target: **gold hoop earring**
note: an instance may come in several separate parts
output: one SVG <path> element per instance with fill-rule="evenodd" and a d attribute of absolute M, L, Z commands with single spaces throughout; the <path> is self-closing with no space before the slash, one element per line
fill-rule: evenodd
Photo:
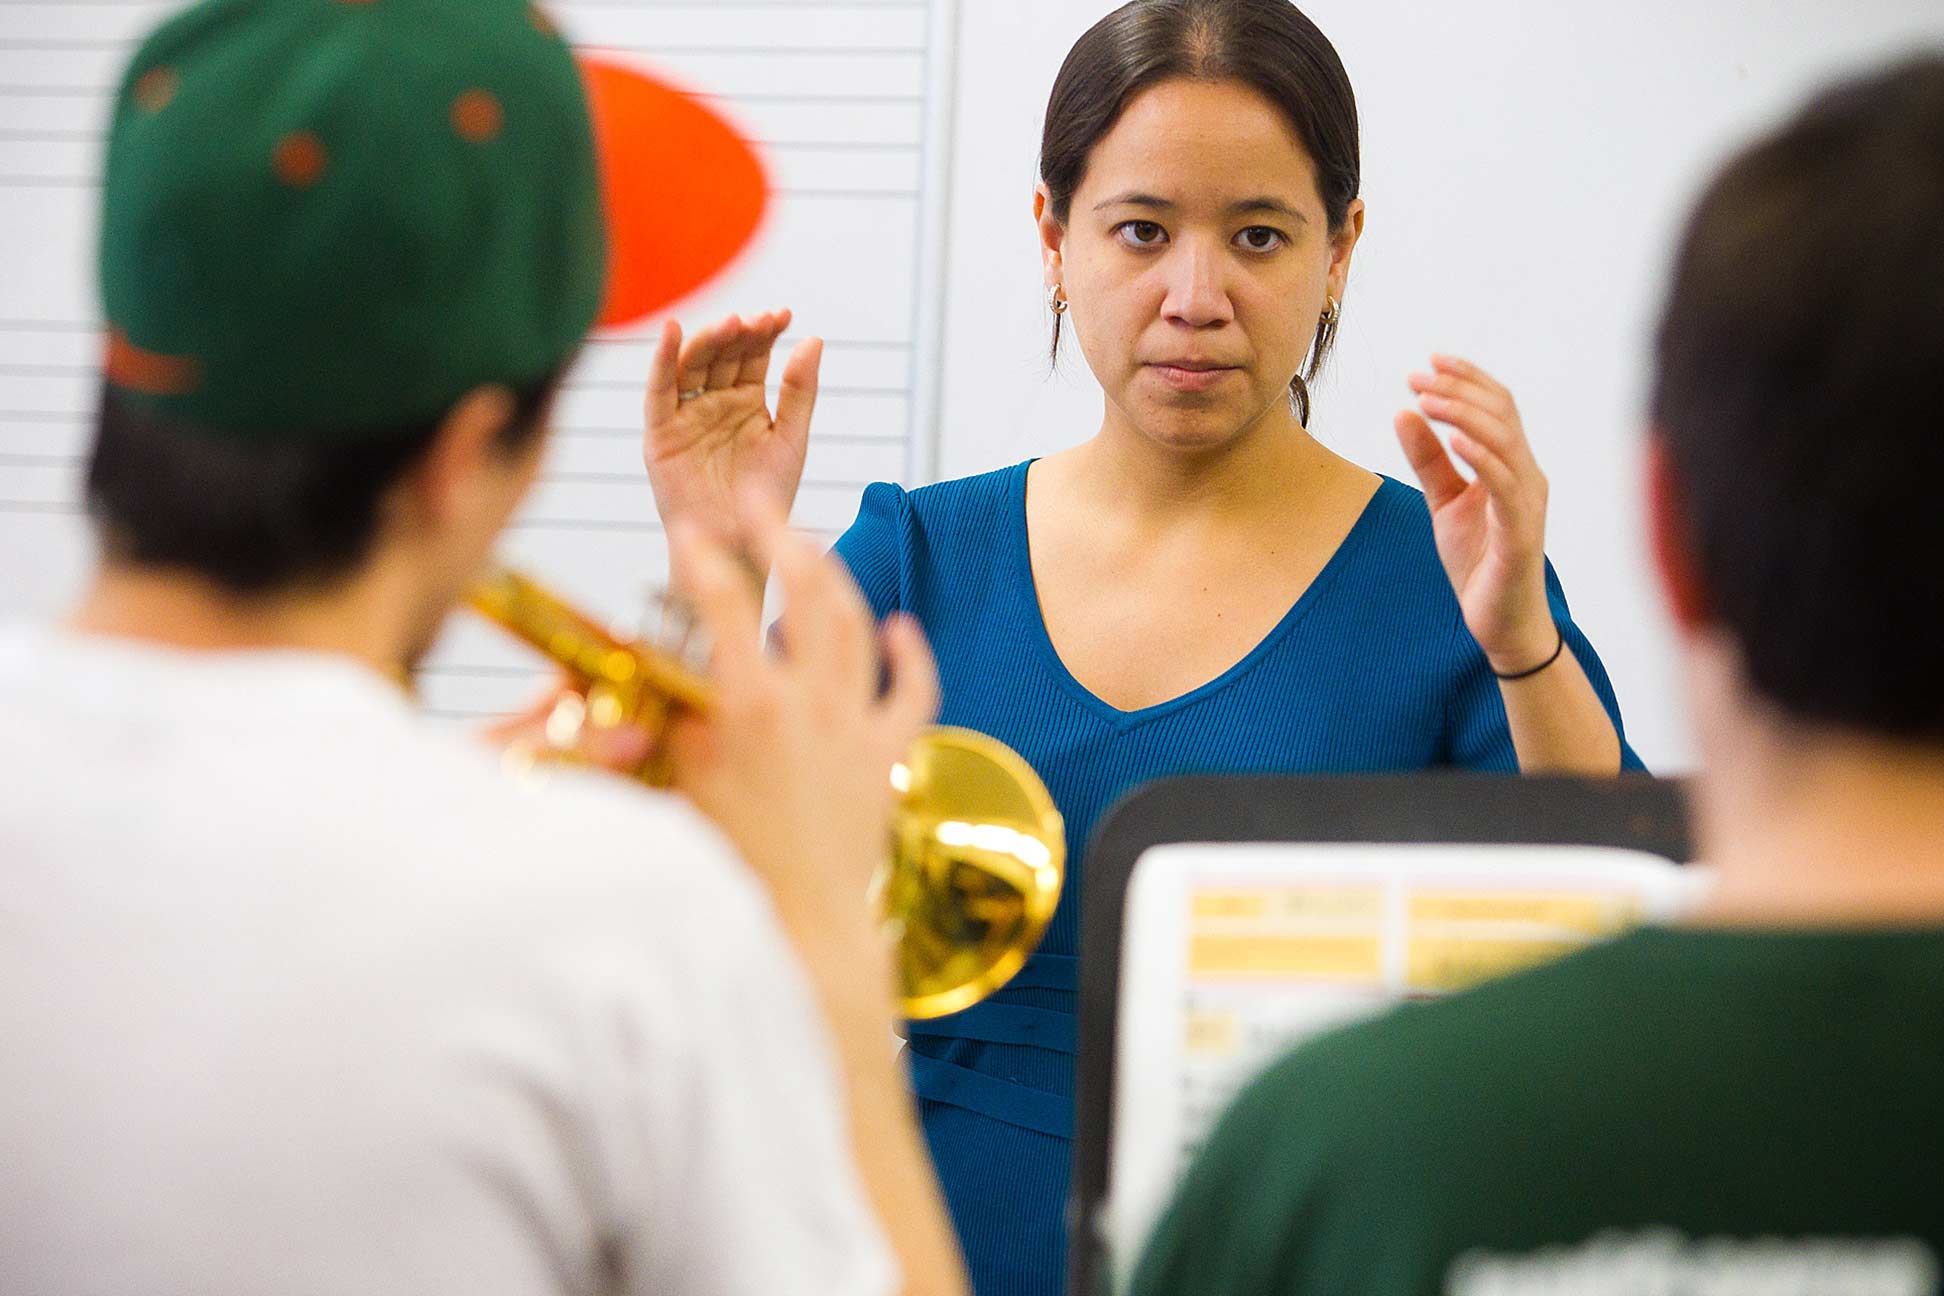
<path fill-rule="evenodd" d="M 1069 302 L 1065 295 L 1063 286 L 1055 283 L 1048 288 L 1048 307 L 1057 316 L 1065 315 L 1069 308 Z"/>
<path fill-rule="evenodd" d="M 1320 320 L 1320 326 L 1332 326 L 1338 323 L 1342 312 L 1340 303 L 1332 296 L 1326 296 L 1326 308 Z"/>

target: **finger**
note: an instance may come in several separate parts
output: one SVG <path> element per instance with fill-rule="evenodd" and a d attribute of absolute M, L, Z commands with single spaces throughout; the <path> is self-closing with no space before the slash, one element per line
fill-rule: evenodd
<path fill-rule="evenodd" d="M 731 334 L 734 317 L 701 328 L 691 337 L 682 351 L 678 367 L 678 391 L 686 391 L 707 388 L 710 371 Z"/>
<path fill-rule="evenodd" d="M 477 734 L 481 740 L 495 747 L 506 747 L 519 740 L 539 733 L 567 685 L 563 679 L 538 696 L 525 710 L 493 720 L 480 728 Z"/>
<path fill-rule="evenodd" d="M 1411 467 L 1425 492 L 1429 508 L 1434 512 L 1464 492 L 1468 485 L 1428 422 L 1416 411 L 1402 411 L 1395 417 L 1394 426 L 1402 448 Z"/>
<path fill-rule="evenodd" d="M 882 654 L 889 682 L 882 701 L 882 711 L 898 746 L 906 746 L 917 733 L 934 722 L 938 713 L 940 691 L 935 658 L 916 619 L 905 613 L 896 613 L 886 620 L 881 633 Z"/>
<path fill-rule="evenodd" d="M 1430 357 L 1433 367 L 1437 371 L 1476 383 L 1481 386 L 1495 390 L 1510 399 L 1511 393 L 1506 387 L 1485 370 L 1466 359 L 1443 353 L 1434 353 Z"/>
<path fill-rule="evenodd" d="M 1510 464 L 1522 463 L 1527 454 L 1521 435 L 1496 414 L 1467 400 L 1427 393 L 1419 397 L 1419 408 L 1429 418 L 1465 431 L 1475 439 L 1488 446 Z"/>
<path fill-rule="evenodd" d="M 686 575 L 689 602 L 712 644 L 711 674 L 724 692 L 734 695 L 751 686 L 762 670 L 761 602 L 740 566 L 724 544 L 693 524 L 677 524 L 670 532 L 671 549 Z"/>
<path fill-rule="evenodd" d="M 680 322 L 672 318 L 664 321 L 650 365 L 644 400 L 644 418 L 647 428 L 651 430 L 673 417 L 679 406 L 680 385 L 678 377 L 683 337 Z"/>
<path fill-rule="evenodd" d="M 737 385 L 765 385 L 776 343 L 788 322 L 788 312 L 772 312 L 762 316 L 752 323 L 750 341 L 736 379 Z"/>
<path fill-rule="evenodd" d="M 1509 421 L 1466 400 L 1426 393 L 1418 400 L 1422 411 L 1434 419 L 1464 430 L 1489 448 L 1532 485 L 1544 480 L 1536 458 L 1516 416 Z"/>
<path fill-rule="evenodd" d="M 747 324 L 739 317 L 731 316 L 723 345 L 710 367 L 706 386 L 712 391 L 724 390 L 734 386 L 751 336 Z"/>
<path fill-rule="evenodd" d="M 1506 523 L 1516 526 L 1523 525 L 1526 515 L 1526 497 L 1518 474 L 1497 454 L 1489 447 L 1462 432 L 1456 432 L 1452 438 L 1452 449 L 1476 474 L 1485 487 L 1492 503 Z"/>
<path fill-rule="evenodd" d="M 776 410 L 776 426 L 789 444 L 801 449 L 806 447 L 819 389 L 819 373 L 824 344 L 821 338 L 811 337 L 797 344 L 784 367 Z"/>
<path fill-rule="evenodd" d="M 1467 401 L 1486 409 L 1508 421 L 1515 421 L 1517 417 L 1516 406 L 1509 393 L 1457 375 L 1419 372 L 1408 375 L 1407 383 L 1413 391 L 1421 395 L 1434 394 Z"/>
<path fill-rule="evenodd" d="M 654 736 L 646 730 L 634 725 L 603 727 L 590 724 L 583 728 L 583 755 L 591 762 L 603 768 L 622 773 L 631 773 L 641 768 L 655 749 Z"/>

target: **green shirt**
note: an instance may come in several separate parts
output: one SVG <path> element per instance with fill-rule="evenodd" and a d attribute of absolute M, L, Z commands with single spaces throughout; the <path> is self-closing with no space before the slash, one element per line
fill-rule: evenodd
<path fill-rule="evenodd" d="M 1944 1242 L 1944 930 L 1769 932 L 1651 928 L 1451 999 L 1408 1007 L 1301 1046 L 1248 1088 L 1211 1136 L 1149 1244 L 1133 1286 L 1138 1296 L 1166 1293 L 1649 1293 L 1934 1291 Z"/>

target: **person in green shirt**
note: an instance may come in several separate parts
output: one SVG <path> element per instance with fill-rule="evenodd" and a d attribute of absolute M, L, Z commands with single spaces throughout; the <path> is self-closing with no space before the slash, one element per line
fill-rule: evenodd
<path fill-rule="evenodd" d="M 1682 636 L 1704 769 L 1696 791 L 1697 834 L 1719 881 L 1705 907 L 1682 926 L 1649 928 L 1552 965 L 1340 1031 L 1299 1048 L 1248 1087 L 1197 1158 L 1139 1263 L 1137 1295 L 1687 1293 L 1925 1293 L 1939 1291 L 1944 1236 L 1944 646 L 1944 424 L 1944 53 L 1835 86 L 1733 160 L 1705 192 L 1684 233 L 1657 342 L 1647 497 L 1664 600 Z"/>

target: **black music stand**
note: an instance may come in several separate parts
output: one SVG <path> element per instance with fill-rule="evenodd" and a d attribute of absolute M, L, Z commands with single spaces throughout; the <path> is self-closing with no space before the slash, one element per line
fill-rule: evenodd
<path fill-rule="evenodd" d="M 1593 779 L 1442 772 L 1427 774 L 1355 776 L 1270 775 L 1200 776 L 1158 780 L 1127 795 L 1104 816 L 1088 847 L 1082 895 L 1076 1110 L 1072 1184 L 1068 1206 L 1068 1296 L 1102 1296 L 1108 1271 L 1099 1216 L 1106 1194 L 1113 1123 L 1117 1013 L 1125 897 L 1137 861 L 1148 849 L 1165 844 L 1266 842 L 1309 843 L 1581 845 L 1635 849 L 1685 864 L 1692 856 L 1682 783 L 1639 776 Z"/>

